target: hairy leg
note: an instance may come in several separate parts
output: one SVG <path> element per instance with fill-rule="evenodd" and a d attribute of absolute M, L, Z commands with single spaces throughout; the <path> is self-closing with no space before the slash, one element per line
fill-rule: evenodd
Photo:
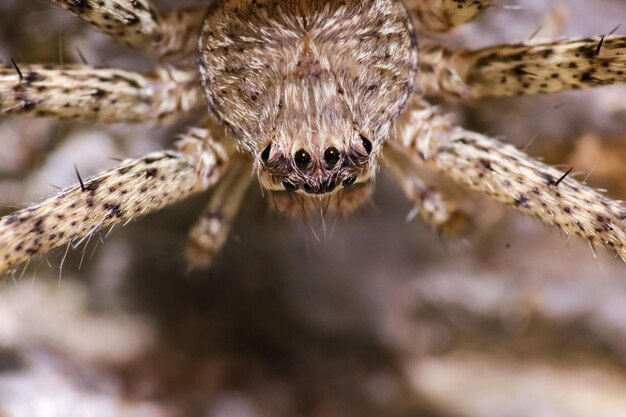
<path fill-rule="evenodd" d="M 203 96 L 196 72 L 180 70 L 168 67 L 161 67 L 153 73 L 146 75 L 118 69 L 101 69 L 85 66 L 20 65 L 13 66 L 0 65 L 0 114 L 13 114 L 28 115 L 40 117 L 47 116 L 105 122 L 130 122 L 160 120 L 168 117 L 200 108 L 204 105 Z"/>
<path fill-rule="evenodd" d="M 128 45 L 160 55 L 166 55 L 186 50 L 191 38 L 196 41 L 198 32 L 206 7 L 199 7 L 173 12 L 169 12 L 161 15 L 150 0 L 51 0 L 55 3 L 68 10 L 97 28 L 104 33 Z"/>
<path fill-rule="evenodd" d="M 160 56 L 183 56 L 192 58 L 192 64 L 196 66 L 196 58 L 201 25 L 206 14 L 207 7 L 203 6 L 193 8 L 164 12 L 162 20 L 163 31 L 166 35 L 156 47 L 155 53 Z"/>
<path fill-rule="evenodd" d="M 177 142 L 176 150 L 155 152 L 139 159 L 129 160 L 110 170 L 84 181 L 79 178 L 80 184 L 67 188 L 39 203 L 6 216 L 0 219 L 0 274 L 37 254 L 42 254 L 58 246 L 79 241 L 115 224 L 125 223 L 144 214 L 174 203 L 190 195 L 204 190 L 217 181 L 226 167 L 228 156 L 222 145 L 213 140 L 207 129 L 191 129 Z"/>
<path fill-rule="evenodd" d="M 383 152 L 385 164 L 402 187 L 405 193 L 415 207 L 415 214 L 420 216 L 423 221 L 439 232 L 448 235 L 456 235 L 464 233 L 468 230 L 470 222 L 466 215 L 457 209 L 453 203 L 447 200 L 434 188 L 424 183 L 417 172 L 418 164 L 414 159 L 392 145 L 386 145 Z"/>
<path fill-rule="evenodd" d="M 232 162 L 231 166 L 217 185 L 211 196 L 209 203 L 189 233 L 186 254 L 189 265 L 194 268 L 205 268 L 209 266 L 213 258 L 226 241 L 232 224 L 237 214 L 246 191 L 251 181 L 251 162 L 247 160 L 238 160 Z"/>
<path fill-rule="evenodd" d="M 420 70 L 417 81 L 418 88 L 429 94 L 442 94 L 455 97 L 470 98 L 489 96 L 508 96 L 551 93 L 567 90 L 581 89 L 617 83 L 626 82 L 626 37 L 615 36 L 565 40 L 532 44 L 501 45 L 472 51 L 446 49 L 438 45 L 422 41 L 420 53 Z"/>
<path fill-rule="evenodd" d="M 445 175 L 470 188 L 490 196 L 523 212 L 537 217 L 550 224 L 557 226 L 566 233 L 579 235 L 593 243 L 602 244 L 626 261 L 626 209 L 616 202 L 559 171 L 528 156 L 514 147 L 477 133 L 453 126 L 446 118 L 437 114 L 434 108 L 410 111 L 406 116 L 405 125 L 398 147 Z"/>
<path fill-rule="evenodd" d="M 492 4 L 494 0 L 407 0 L 407 5 L 414 14 L 418 30 L 433 31 L 439 32 L 443 31 L 447 31 L 468 22 L 473 19 L 478 15 L 486 8 Z"/>

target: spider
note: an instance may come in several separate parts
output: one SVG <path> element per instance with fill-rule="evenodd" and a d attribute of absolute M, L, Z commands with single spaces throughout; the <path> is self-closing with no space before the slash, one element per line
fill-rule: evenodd
<path fill-rule="evenodd" d="M 427 99 L 473 100 L 480 97 L 544 94 L 626 81 L 626 37 L 611 36 L 502 45 L 475 50 L 450 49 L 428 34 L 447 32 L 477 17 L 493 0 L 300 0 L 222 0 L 203 6 L 161 14 L 148 0 L 52 0 L 118 41 L 154 54 L 162 64 L 150 74 L 84 65 L 27 65 L 15 62 L 0 66 L 0 109 L 2 114 L 84 120 L 104 123 L 170 120 L 198 110 L 209 110 L 200 125 L 183 132 L 172 150 L 150 153 L 140 158 L 127 160 L 110 170 L 65 189 L 39 203 L 0 219 L 0 272 L 7 272 L 35 255 L 84 239 L 106 228 L 124 223 L 216 185 L 209 203 L 190 233 L 186 255 L 191 266 L 208 266 L 224 242 L 254 172 L 276 209 L 288 215 L 303 215 L 315 211 L 348 213 L 360 206 L 370 195 L 380 163 L 391 171 L 423 220 L 441 232 L 452 233 L 465 227 L 465 216 L 441 193 L 418 176 L 424 167 L 557 227 L 567 234 L 576 234 L 626 259 L 626 211 L 620 204 L 559 171 L 496 139 L 458 127 Z"/>

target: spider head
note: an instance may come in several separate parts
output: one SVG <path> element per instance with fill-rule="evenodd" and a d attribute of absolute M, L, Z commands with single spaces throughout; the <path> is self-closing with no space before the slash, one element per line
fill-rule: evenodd
<path fill-rule="evenodd" d="M 369 196 L 377 166 L 378 142 L 371 140 L 351 126 L 346 135 L 331 135 L 330 139 L 310 138 L 302 140 L 290 141 L 275 134 L 270 141 L 261 145 L 257 151 L 257 166 L 262 187 L 271 192 L 275 207 L 282 213 L 296 215 L 308 212 L 318 207 L 324 207 L 337 212 L 346 213 L 361 205 Z"/>
<path fill-rule="evenodd" d="M 373 176 L 375 164 L 372 160 L 373 145 L 371 141 L 361 134 L 355 133 L 354 138 L 346 143 L 338 146 L 330 145 L 322 148 L 306 147 L 293 151 L 292 147 L 285 148 L 280 146 L 280 142 L 276 144 L 270 143 L 264 146 L 259 152 L 258 158 L 260 162 L 260 179 L 263 187 L 271 191 L 282 191 L 299 193 L 305 195 L 321 195 L 334 193 L 353 186 L 370 182 Z"/>

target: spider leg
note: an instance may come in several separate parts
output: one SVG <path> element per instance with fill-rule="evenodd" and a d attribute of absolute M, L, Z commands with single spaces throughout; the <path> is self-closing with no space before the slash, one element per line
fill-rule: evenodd
<path fill-rule="evenodd" d="M 422 42 L 420 53 L 420 72 L 417 80 L 418 88 L 429 94 L 442 94 L 455 97 L 470 98 L 489 96 L 508 96 L 551 93 L 567 90 L 581 89 L 617 83 L 626 82 L 626 37 L 616 36 L 561 40 L 543 43 L 501 45 L 475 50 L 452 50 L 427 42 Z"/>
<path fill-rule="evenodd" d="M 97 29 L 123 43 L 143 50 L 152 51 L 158 55 L 165 55 L 189 50 L 188 46 L 197 40 L 197 33 L 207 7 L 198 7 L 160 14 L 150 0 L 51 0 L 55 3 L 96 27 Z"/>
<path fill-rule="evenodd" d="M 219 179 L 228 161 L 228 155 L 222 144 L 214 141 L 208 130 L 195 128 L 190 130 L 179 139 L 175 150 L 154 152 L 140 159 L 128 160 L 108 171 L 87 180 L 79 179 L 80 184 L 69 187 L 37 204 L 0 218 L 0 274 L 37 254 L 42 254 L 58 246 L 79 241 L 115 224 L 126 223 L 135 218 L 181 200 L 190 195 L 205 190 Z"/>
<path fill-rule="evenodd" d="M 207 11 L 207 7 L 201 6 L 180 10 L 170 11 L 163 13 L 162 25 L 165 36 L 155 47 L 155 52 L 161 56 L 168 56 L 172 55 L 193 57 L 194 66 L 198 47 L 198 39 L 201 26 Z"/>
<path fill-rule="evenodd" d="M 144 74 L 118 69 L 103 69 L 86 66 L 65 66 L 19 65 L 14 66 L 0 65 L 0 114 L 15 114 L 37 116 L 48 116 L 105 122 L 129 122 L 161 120 L 169 116 L 201 108 L 204 104 L 203 94 L 195 72 L 181 70 L 169 67 L 161 67 L 151 74 Z"/>
<path fill-rule="evenodd" d="M 454 126 L 446 119 L 431 109 L 408 111 L 406 124 L 397 147 L 459 183 L 490 196 L 501 202 L 558 227 L 566 233 L 579 235 L 594 243 L 603 245 L 626 261 L 626 209 L 616 202 L 559 171 L 528 156 L 514 147 L 483 135 Z"/>
<path fill-rule="evenodd" d="M 392 145 L 386 145 L 383 152 L 385 164 L 401 186 L 407 196 L 414 205 L 416 215 L 419 215 L 424 222 L 445 235 L 457 235 L 465 233 L 469 229 L 470 221 L 466 215 L 456 208 L 455 204 L 445 199 L 443 195 L 431 186 L 426 185 L 420 177 L 418 171 L 418 162 Z"/>
<path fill-rule="evenodd" d="M 410 0 L 406 2 L 409 9 L 413 12 L 418 30 L 441 32 L 448 31 L 473 19 L 494 2 L 491 0 Z"/>
<path fill-rule="evenodd" d="M 197 221 L 189 232 L 186 254 L 188 264 L 194 268 L 204 268 L 208 267 L 214 256 L 221 248 L 226 241 L 232 224 L 236 216 L 251 180 L 251 163 L 246 160 L 238 160 L 233 162 L 217 185 L 211 196 L 208 204 Z"/>

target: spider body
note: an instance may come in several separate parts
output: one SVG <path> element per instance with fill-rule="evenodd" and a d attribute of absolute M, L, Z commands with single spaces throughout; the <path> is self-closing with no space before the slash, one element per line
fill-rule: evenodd
<path fill-rule="evenodd" d="M 212 8 L 204 23 L 200 39 L 200 72 L 211 109 L 240 142 L 241 146 L 257 160 L 262 186 L 271 191 L 294 191 L 304 194 L 323 195 L 354 185 L 358 187 L 371 181 L 377 168 L 377 158 L 390 133 L 390 129 L 412 93 L 417 69 L 417 48 L 415 32 L 407 9 L 399 0 L 286 2 L 275 0 L 241 2 L 232 0 Z"/>
<path fill-rule="evenodd" d="M 165 121 L 190 112 L 207 112 L 207 103 L 213 114 L 183 134 L 172 149 L 125 161 L 113 169 L 65 189 L 38 204 L 10 214 L 0 220 L 0 271 L 8 270 L 31 257 L 65 244 L 81 242 L 99 231 L 130 220 L 215 186 L 207 207 L 189 234 L 188 259 L 193 266 L 207 265 L 222 245 L 254 171 L 280 211 L 290 214 L 305 214 L 313 208 L 346 212 L 361 204 L 368 195 L 380 158 L 397 179 L 424 221 L 441 231 L 455 230 L 463 216 L 452 202 L 419 177 L 420 169 L 431 169 L 465 186 L 606 248 L 626 259 L 626 212 L 621 205 L 561 172 L 496 139 L 458 127 L 422 98 L 435 95 L 451 100 L 547 93 L 626 81 L 626 38 L 614 36 L 496 46 L 477 50 L 453 50 L 439 44 L 422 33 L 447 31 L 470 20 L 491 4 L 491 0 L 371 0 L 307 0 L 288 2 L 276 0 L 225 0 L 195 8 L 160 14 L 148 0 L 52 0 L 120 41 L 149 51 L 162 62 L 175 55 L 177 66 L 163 65 L 151 73 L 142 74 L 115 68 L 96 68 L 86 65 L 0 65 L 0 113 L 106 122 L 133 122 L 156 119 Z M 420 35 L 419 61 L 416 34 Z"/>

